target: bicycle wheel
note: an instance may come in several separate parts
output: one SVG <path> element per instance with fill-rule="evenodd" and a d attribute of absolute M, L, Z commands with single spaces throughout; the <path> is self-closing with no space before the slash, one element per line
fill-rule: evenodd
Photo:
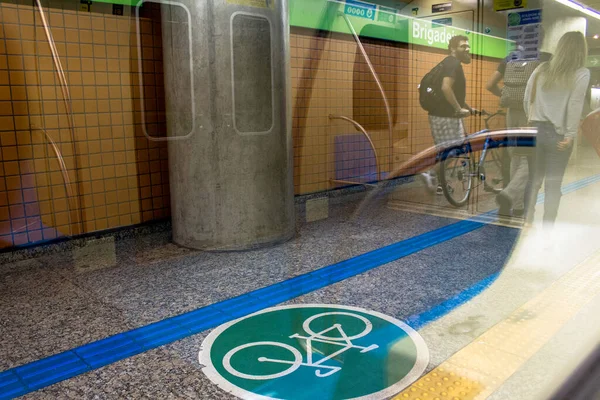
<path fill-rule="evenodd" d="M 351 341 L 365 336 L 370 333 L 373 327 L 371 322 L 366 318 L 360 315 L 346 312 L 328 312 L 315 315 L 305 320 L 303 324 L 303 328 L 308 334 L 317 339 L 335 341 Z M 310 324 L 320 317 L 333 316 L 337 316 L 335 315 L 351 317 L 357 319 L 363 323 L 360 325 L 361 331 L 349 336 L 328 336 L 321 334 L 327 331 L 336 331 L 339 333 L 344 332 L 342 325 L 339 326 L 340 330 L 335 329 L 331 329 L 333 326 L 318 333 L 311 328 Z"/>
<path fill-rule="evenodd" d="M 302 355 L 299 350 L 289 345 L 283 343 L 266 341 L 264 342 L 254 342 L 238 346 L 228 352 L 223 359 L 223 366 L 229 373 L 237 377 L 252 380 L 264 380 L 275 379 L 292 373 L 302 365 Z M 266 357 L 259 357 L 255 359 L 260 363 L 278 364 L 283 366 L 288 365 L 290 366 L 281 371 L 274 373 L 270 372 L 265 374 L 249 374 L 241 372 L 232 366 L 231 361 L 234 355 L 240 351 L 257 346 L 269 346 L 282 348 L 287 350 L 293 354 L 293 360 L 270 359 Z M 265 367 L 257 363 L 254 367 L 248 368 L 254 372 L 259 371 Z M 253 357 L 249 356 L 251 360 Z"/>
<path fill-rule="evenodd" d="M 442 187 L 444 195 L 450 204 L 456 207 L 462 207 L 468 202 L 472 188 L 474 164 L 471 158 L 471 154 L 463 147 L 457 147 L 451 149 L 446 153 L 446 157 L 441 160 L 440 167 L 440 183 Z"/>
<path fill-rule="evenodd" d="M 493 149 L 495 150 L 488 151 L 484 160 L 480 168 L 480 177 L 483 178 L 484 188 L 485 191 L 495 193 L 500 193 L 504 187 L 503 154 L 504 149 Z"/>

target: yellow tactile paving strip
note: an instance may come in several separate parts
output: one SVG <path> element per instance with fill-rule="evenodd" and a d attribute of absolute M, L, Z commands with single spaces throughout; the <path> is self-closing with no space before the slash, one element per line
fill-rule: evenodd
<path fill-rule="evenodd" d="M 491 395 L 505 381 L 543 346 L 585 305 L 600 293 L 600 250 L 564 275 L 547 289 L 511 314 L 508 318 L 496 325 L 396 396 L 393 400 L 461 400 L 484 399 Z"/>

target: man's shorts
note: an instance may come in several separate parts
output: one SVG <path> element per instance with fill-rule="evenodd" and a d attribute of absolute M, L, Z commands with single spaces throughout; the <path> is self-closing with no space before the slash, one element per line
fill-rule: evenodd
<path fill-rule="evenodd" d="M 465 131 L 462 118 L 444 117 L 429 115 L 429 120 L 431 131 L 435 144 L 438 145 L 447 142 L 462 139 L 465 137 Z"/>

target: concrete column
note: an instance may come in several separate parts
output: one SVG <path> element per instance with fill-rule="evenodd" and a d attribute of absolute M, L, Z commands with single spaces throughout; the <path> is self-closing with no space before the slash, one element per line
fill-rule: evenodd
<path fill-rule="evenodd" d="M 247 5 L 234 4 L 225 0 L 181 0 L 181 5 L 162 5 L 164 67 L 173 232 L 173 240 L 180 245 L 201 250 L 243 250 L 285 241 L 293 236 L 295 230 L 293 180 L 289 64 L 289 26 L 286 0 L 268 1 L 236 1 Z M 191 51 L 189 36 L 191 31 Z"/>
<path fill-rule="evenodd" d="M 570 8 L 555 1 L 542 1 L 542 16 L 543 20 L 542 25 L 545 35 L 541 50 L 550 53 L 554 53 L 557 44 L 560 38 L 566 33 L 570 31 L 581 31 L 585 36 L 587 28 L 587 20 L 582 14 Z"/>

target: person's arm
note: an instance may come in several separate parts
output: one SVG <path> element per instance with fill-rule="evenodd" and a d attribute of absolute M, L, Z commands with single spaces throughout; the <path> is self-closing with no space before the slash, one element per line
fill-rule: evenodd
<path fill-rule="evenodd" d="M 498 85 L 500 81 L 501 81 L 503 77 L 501 73 L 499 71 L 495 71 L 490 78 L 486 85 L 486 89 L 493 94 L 498 97 L 501 97 L 501 90 Z"/>
<path fill-rule="evenodd" d="M 447 76 L 443 78 L 442 84 L 442 88 L 441 88 L 445 98 L 450 104 L 454 109 L 457 112 L 462 108 L 458 102 L 456 98 L 454 93 L 453 88 L 455 82 L 454 78 Z"/>
<path fill-rule="evenodd" d="M 577 134 L 582 113 L 587 90 L 588 88 L 590 77 L 590 73 L 588 69 L 578 74 L 576 78 L 575 85 L 567 105 L 566 116 L 566 123 L 565 140 L 559 144 L 559 148 L 565 148 L 571 145 L 574 138 Z"/>
<path fill-rule="evenodd" d="M 530 111 L 530 104 L 533 87 L 534 83 L 536 83 L 536 78 L 538 71 L 537 67 L 536 69 L 532 74 L 529 79 L 526 86 L 524 98 L 523 103 L 524 110 L 527 118 L 528 120 L 530 117 L 529 113 Z"/>
<path fill-rule="evenodd" d="M 453 86 L 455 81 L 452 77 L 447 76 L 443 78 L 442 85 L 442 92 L 445 98 L 450 104 L 454 109 L 458 115 L 462 116 L 466 116 L 470 114 L 470 111 L 461 107 L 457 100 L 453 90 Z"/>

